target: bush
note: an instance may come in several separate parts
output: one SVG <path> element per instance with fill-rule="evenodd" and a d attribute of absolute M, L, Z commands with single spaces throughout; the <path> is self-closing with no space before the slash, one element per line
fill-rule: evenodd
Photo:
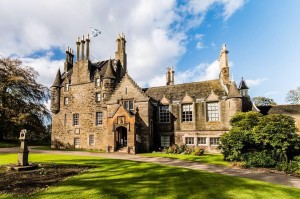
<path fill-rule="evenodd" d="M 284 171 L 286 173 L 300 175 L 300 156 L 295 156 L 293 160 L 288 163 L 284 162 L 280 163 L 277 167 L 277 169 Z"/>
<path fill-rule="evenodd" d="M 257 167 L 272 168 L 276 166 L 276 161 L 273 159 L 271 154 L 267 151 L 259 151 L 261 152 L 256 152 L 248 153 L 243 155 L 243 158 L 245 162 L 245 166 L 248 167 Z"/>
<path fill-rule="evenodd" d="M 196 147 L 192 146 L 194 147 L 189 147 L 186 145 L 179 145 L 175 144 L 171 146 L 164 150 L 163 149 L 163 153 L 170 154 L 187 154 L 187 155 L 191 154 L 196 156 L 200 156 L 204 154 L 205 149 L 197 146 Z"/>

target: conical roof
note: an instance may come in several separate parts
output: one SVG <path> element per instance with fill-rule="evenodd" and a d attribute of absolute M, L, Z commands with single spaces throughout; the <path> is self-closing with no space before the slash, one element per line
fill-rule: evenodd
<path fill-rule="evenodd" d="M 246 83 L 244 79 L 243 80 L 243 76 L 239 85 L 239 89 L 238 87 L 239 90 L 244 89 L 249 89 L 249 88 Z"/>
<path fill-rule="evenodd" d="M 106 71 L 103 78 L 107 79 L 108 77 L 110 79 L 115 78 L 115 73 L 113 68 L 111 59 L 110 59 L 107 66 Z"/>
<path fill-rule="evenodd" d="M 61 80 L 61 74 L 60 69 L 58 69 L 55 80 L 54 81 L 54 82 L 51 87 L 57 87 L 61 86 L 61 82 L 62 78 Z"/>

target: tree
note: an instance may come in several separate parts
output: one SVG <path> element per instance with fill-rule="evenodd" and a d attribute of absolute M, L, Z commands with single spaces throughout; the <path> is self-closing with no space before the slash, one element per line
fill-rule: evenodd
<path fill-rule="evenodd" d="M 286 98 L 286 101 L 290 103 L 291 104 L 299 104 L 300 102 L 300 87 L 297 87 L 296 89 L 288 91 Z"/>
<path fill-rule="evenodd" d="M 23 66 L 21 61 L 17 59 L 4 58 L 0 58 L 0 140 L 6 137 L 12 137 L 16 138 L 20 129 L 25 128 L 33 132 L 40 132 L 45 130 L 45 121 L 50 118 L 50 113 L 43 102 L 48 100 L 50 96 L 50 93 L 48 88 L 36 82 L 38 74 L 32 67 Z"/>
<path fill-rule="evenodd" d="M 224 159 L 230 161 L 245 161 L 246 166 L 270 167 L 278 166 L 280 164 L 288 165 L 288 162 L 292 160 L 297 155 L 300 153 L 300 138 L 296 131 L 297 131 L 294 119 L 290 116 L 278 114 L 263 116 L 259 113 L 253 112 L 247 112 L 245 113 L 238 113 L 232 117 L 230 121 L 232 128 L 229 132 L 222 135 L 221 140 L 220 148 L 224 156 Z"/>
<path fill-rule="evenodd" d="M 273 99 L 261 96 L 256 97 L 252 98 L 253 103 L 257 106 L 265 106 L 276 105 L 276 103 Z"/>

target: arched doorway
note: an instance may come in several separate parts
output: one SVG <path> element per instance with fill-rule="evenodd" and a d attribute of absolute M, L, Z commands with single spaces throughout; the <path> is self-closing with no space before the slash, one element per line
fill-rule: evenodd
<path fill-rule="evenodd" d="M 116 131 L 116 147 L 119 148 L 126 147 L 127 145 L 127 129 L 125 127 L 121 126 L 117 128 Z"/>

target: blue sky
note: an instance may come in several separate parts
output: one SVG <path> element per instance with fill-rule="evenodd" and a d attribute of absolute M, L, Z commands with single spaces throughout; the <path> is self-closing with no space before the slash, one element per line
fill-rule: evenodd
<path fill-rule="evenodd" d="M 88 33 L 91 26 L 99 29 L 103 32 L 99 37 L 92 38 L 91 51 L 94 60 L 114 57 L 115 47 L 115 40 L 118 33 L 124 32 L 127 40 L 128 71 L 141 87 L 164 85 L 166 67 L 175 66 L 175 83 L 213 79 L 217 78 L 219 70 L 217 60 L 222 44 L 226 42 L 229 53 L 229 60 L 234 80 L 238 83 L 242 77 L 247 80 L 250 90 L 251 97 L 260 96 L 265 96 L 273 99 L 280 104 L 284 104 L 286 93 L 300 85 L 300 61 L 299 57 L 300 49 L 300 24 L 299 19 L 300 1 L 296 0 L 202 0 L 179 1 L 173 0 L 118 0 L 114 1 L 104 0 L 99 1 L 93 0 L 80 1 L 76 0 L 55 0 L 51 1 L 43 0 L 38 1 L 2 0 L 0 4 L 0 55 L 17 57 L 23 60 L 24 64 L 34 67 L 40 74 L 39 81 L 50 87 L 58 68 L 63 68 L 64 50 L 69 46 L 75 50 L 75 42 L 77 37 Z"/>

